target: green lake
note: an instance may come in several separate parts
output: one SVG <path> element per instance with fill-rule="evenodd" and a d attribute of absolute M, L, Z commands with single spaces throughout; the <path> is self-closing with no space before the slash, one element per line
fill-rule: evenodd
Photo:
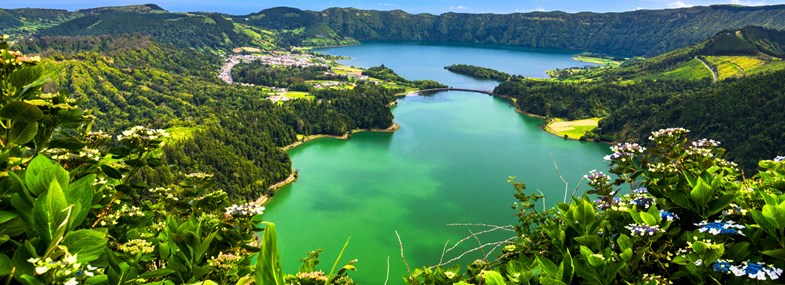
<path fill-rule="evenodd" d="M 506 100 L 482 94 L 462 92 L 443 92 L 432 95 L 401 98 L 393 111 L 400 130 L 394 133 L 356 133 L 347 141 L 329 138 L 315 140 L 289 151 L 294 166 L 299 172 L 299 179 L 291 185 L 281 189 L 269 205 L 264 215 L 265 219 L 277 224 L 279 245 L 284 272 L 297 272 L 300 258 L 311 250 L 322 248 L 320 269 L 328 273 L 344 242 L 351 239 L 339 267 L 356 257 L 358 270 L 350 276 L 364 284 L 384 284 L 389 267 L 389 284 L 401 284 L 407 269 L 401 260 L 399 243 L 395 231 L 400 234 L 407 261 L 411 267 L 437 264 L 442 260 L 449 260 L 478 245 L 474 238 L 441 257 L 443 248 L 449 240 L 449 247 L 463 238 L 488 228 L 477 226 L 452 226 L 448 224 L 477 224 L 510 225 L 516 222 L 512 208 L 514 190 L 506 181 L 510 175 L 527 184 L 529 191 L 542 191 L 547 197 L 548 207 L 563 200 L 565 187 L 554 166 L 555 160 L 571 191 L 584 175 L 593 169 L 607 169 L 602 157 L 609 152 L 608 145 L 565 140 L 542 131 L 543 120 L 518 114 Z M 446 65 L 460 63 L 482 65 L 511 73 L 542 77 L 547 69 L 585 64 L 572 61 L 568 52 L 473 46 L 428 45 L 414 43 L 370 43 L 361 45 L 320 50 L 328 54 L 353 56 L 345 64 L 366 67 L 383 63 L 409 79 L 434 79 L 455 87 L 492 89 L 496 82 L 476 80 L 452 74 L 442 68 Z M 478 237 L 483 243 L 503 240 L 512 236 L 512 232 L 497 232 Z M 485 255 L 479 250 L 463 259 L 464 263 Z"/>

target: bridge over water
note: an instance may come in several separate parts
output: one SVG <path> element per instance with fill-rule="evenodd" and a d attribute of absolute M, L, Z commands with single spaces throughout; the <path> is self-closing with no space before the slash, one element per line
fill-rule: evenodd
<path fill-rule="evenodd" d="M 411 93 L 432 92 L 453 91 L 459 91 L 470 92 L 481 93 L 495 96 L 498 95 L 489 90 L 472 89 L 462 88 L 432 88 L 430 89 L 424 89 L 417 91 L 411 92 Z"/>

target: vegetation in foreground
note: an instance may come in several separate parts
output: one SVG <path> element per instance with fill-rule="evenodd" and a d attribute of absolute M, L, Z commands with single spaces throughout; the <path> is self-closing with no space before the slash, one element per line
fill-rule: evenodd
<path fill-rule="evenodd" d="M 502 82 L 509 80 L 513 78 L 510 74 L 489 68 L 482 67 L 478 66 L 461 64 L 453 64 L 455 65 L 446 66 L 445 69 L 455 73 L 466 75 L 477 79 L 486 80 L 493 80 Z"/>
<path fill-rule="evenodd" d="M 0 165 L 0 280 L 9 284 L 211 284 L 355 284 L 346 274 L 354 261 L 339 269 L 335 264 L 329 274 L 317 269 L 319 252 L 308 252 L 300 273 L 285 275 L 280 272 L 274 225 L 261 220 L 264 207 L 253 203 L 231 204 L 225 191 L 214 186 L 211 173 L 180 173 L 177 182 L 163 187 L 152 187 L 142 174 L 144 170 L 165 171 L 162 147 L 168 136 L 167 131 L 136 126 L 116 136 L 91 130 L 94 116 L 76 106 L 66 93 L 45 93 L 42 88 L 51 78 L 51 70 L 39 63 L 39 58 L 25 56 L 10 49 L 3 38 L 0 42 L 0 119 L 2 123 Z M 263 231 L 261 239 L 256 234 Z"/>
<path fill-rule="evenodd" d="M 610 175 L 595 170 L 583 177 L 592 189 L 580 197 L 574 197 L 552 209 L 539 209 L 542 195 L 526 191 L 525 184 L 511 180 L 518 200 L 514 206 L 519 220 L 513 242 L 504 245 L 502 253 L 493 259 L 479 260 L 464 266 L 417 268 L 406 278 L 407 284 L 780 284 L 785 260 L 785 156 L 759 162 L 761 172 L 746 180 L 735 164 L 721 158 L 724 151 L 717 141 L 706 139 L 691 141 L 687 138 L 688 131 L 680 128 L 658 130 L 651 135 L 651 147 L 646 148 L 637 144 L 621 143 L 612 147 L 613 154 L 607 156 Z"/>

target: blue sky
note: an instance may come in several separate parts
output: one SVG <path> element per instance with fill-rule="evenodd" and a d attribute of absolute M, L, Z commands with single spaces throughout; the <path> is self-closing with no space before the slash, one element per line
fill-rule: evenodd
<path fill-rule="evenodd" d="M 374 0 L 370 1 L 350 0 L 188 0 L 116 0 L 106 1 L 94 0 L 90 1 L 82 0 L 65 1 L 61 0 L 27 0 L 23 1 L 3 1 L 0 8 L 18 8 L 25 7 L 66 9 L 71 10 L 94 7 L 124 5 L 147 3 L 155 3 L 168 10 L 180 12 L 189 11 L 212 11 L 240 15 L 259 11 L 263 9 L 280 6 L 286 6 L 309 10 L 322 10 L 329 7 L 353 7 L 365 9 L 384 10 L 400 9 L 412 13 L 427 13 L 438 14 L 450 11 L 468 13 L 504 13 L 559 10 L 569 12 L 591 11 L 596 12 L 616 12 L 640 9 L 654 9 L 677 8 L 693 6 L 703 6 L 715 4 L 736 4 L 752 6 L 764 5 L 785 4 L 785 1 L 763 0 L 606 0 L 599 1 L 575 0 Z"/>

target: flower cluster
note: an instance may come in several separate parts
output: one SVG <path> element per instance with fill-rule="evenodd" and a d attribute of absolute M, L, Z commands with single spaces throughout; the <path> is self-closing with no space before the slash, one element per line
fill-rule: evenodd
<path fill-rule="evenodd" d="M 713 156 L 711 149 L 707 148 L 690 146 L 686 151 L 687 154 L 690 155 L 700 156 L 705 157 L 709 157 Z"/>
<path fill-rule="evenodd" d="M 743 225 L 737 224 L 732 221 L 724 222 L 720 220 L 717 220 L 714 222 L 703 221 L 694 225 L 701 227 L 697 230 L 702 233 L 707 232 L 713 235 L 734 235 L 736 234 L 741 235 L 745 235 L 741 230 L 747 228 Z"/>
<path fill-rule="evenodd" d="M 780 162 L 785 161 L 785 156 L 778 156 L 774 158 L 773 161 L 778 162 Z"/>
<path fill-rule="evenodd" d="M 51 159 L 56 160 L 62 162 L 69 162 L 73 163 L 76 162 L 97 161 L 101 159 L 101 154 L 97 149 L 84 148 L 77 152 L 73 152 L 65 149 L 57 148 L 51 148 L 43 151 L 44 154 L 48 155 Z"/>
<path fill-rule="evenodd" d="M 655 163 L 653 163 L 649 165 L 648 169 L 650 172 L 666 174 L 669 174 L 677 172 L 677 170 L 675 166 L 671 164 L 667 164 L 659 162 Z"/>
<path fill-rule="evenodd" d="M 741 207 L 734 203 L 732 203 L 728 205 L 728 209 L 724 210 L 722 213 L 723 216 L 745 216 L 748 214 L 748 210 Z"/>
<path fill-rule="evenodd" d="M 217 257 L 212 257 L 208 262 L 209 265 L 217 268 L 223 270 L 229 270 L 236 267 L 238 262 L 242 259 L 242 256 L 230 253 L 226 253 L 221 252 Z"/>
<path fill-rule="evenodd" d="M 679 219 L 678 215 L 677 215 L 674 213 L 668 211 L 662 210 L 660 210 L 660 217 L 668 221 L 673 221 Z"/>
<path fill-rule="evenodd" d="M 262 214 L 265 209 L 265 207 L 253 203 L 249 203 L 244 205 L 238 205 L 234 204 L 226 209 L 225 214 L 232 216 L 253 216 L 257 215 Z"/>
<path fill-rule="evenodd" d="M 167 200 L 174 201 L 174 202 L 179 201 L 179 198 L 174 195 L 171 188 L 162 187 L 159 187 L 150 189 L 148 191 L 154 194 L 157 194 Z"/>
<path fill-rule="evenodd" d="M 668 128 L 666 129 L 661 129 L 652 133 L 652 136 L 649 137 L 650 140 L 657 140 L 658 138 L 669 137 L 676 137 L 689 133 L 689 130 L 682 128 Z"/>
<path fill-rule="evenodd" d="M 187 179 L 188 178 L 201 179 L 209 178 L 213 177 L 213 174 L 209 174 L 200 172 L 195 172 L 197 173 L 192 173 L 186 174 Z"/>
<path fill-rule="evenodd" d="M 113 225 L 117 224 L 117 222 L 120 218 L 129 217 L 144 217 L 144 212 L 139 207 L 135 206 L 128 206 L 127 204 L 123 204 L 118 210 L 112 213 L 106 215 L 102 217 L 100 222 L 101 226 Z"/>
<path fill-rule="evenodd" d="M 610 180 L 610 176 L 596 170 L 592 170 L 588 175 L 584 175 L 584 178 L 588 180 L 589 181 L 589 185 L 594 187 L 603 186 L 607 184 Z"/>
<path fill-rule="evenodd" d="M 734 261 L 725 259 L 719 259 L 712 263 L 711 266 L 712 270 L 718 272 L 727 274 L 729 271 L 732 265 L 730 264 Z"/>
<path fill-rule="evenodd" d="M 615 197 L 611 199 L 601 199 L 595 200 L 595 203 L 598 210 L 618 209 L 622 201 L 622 199 L 618 197 Z"/>
<path fill-rule="evenodd" d="M 705 148 L 718 147 L 720 144 L 720 142 L 715 140 L 707 139 L 704 139 L 706 138 L 695 141 L 691 143 L 693 147 L 700 148 Z"/>
<path fill-rule="evenodd" d="M 146 240 L 142 239 L 133 239 L 123 244 L 118 247 L 119 250 L 127 253 L 133 255 L 140 253 L 145 254 L 154 252 L 155 246 Z"/>
<path fill-rule="evenodd" d="M 140 140 L 145 141 L 154 141 L 165 137 L 169 137 L 169 133 L 162 129 L 151 129 L 141 126 L 137 126 L 125 131 L 120 135 L 118 135 L 118 141 L 136 141 Z"/>
<path fill-rule="evenodd" d="M 663 232 L 663 230 L 659 228 L 660 227 L 656 225 L 654 226 L 643 225 L 637 224 L 631 224 L 624 227 L 630 230 L 632 236 L 638 235 L 641 236 L 649 235 L 652 236 L 655 234 Z"/>
<path fill-rule="evenodd" d="M 310 272 L 306 273 L 302 272 L 296 274 L 296 278 L 301 281 L 301 283 L 306 284 L 321 284 L 326 282 L 327 281 L 327 277 L 325 275 L 323 271 L 313 271 L 315 272 Z M 303 282 L 304 281 L 312 281 L 310 282 Z"/>
<path fill-rule="evenodd" d="M 654 202 L 653 198 L 647 197 L 636 197 L 632 199 L 631 199 L 629 203 L 637 209 L 640 210 L 648 210 Z"/>
<path fill-rule="evenodd" d="M 673 284 L 673 282 L 664 277 L 660 275 L 654 274 L 643 274 L 641 281 L 642 284 L 658 284 L 656 285 L 663 284 Z"/>
<path fill-rule="evenodd" d="M 776 268 L 772 265 L 767 265 L 762 262 L 751 262 L 745 261 L 740 264 L 742 265 L 732 265 L 733 260 L 721 259 L 712 263 L 711 267 L 714 271 L 726 274 L 732 274 L 738 277 L 746 276 L 752 279 L 763 280 L 777 280 L 783 274 L 783 270 L 779 268 Z"/>
<path fill-rule="evenodd" d="M 646 147 L 642 147 L 635 143 L 620 143 L 610 147 L 613 154 L 605 156 L 604 159 L 608 161 L 619 161 L 624 162 L 638 154 L 642 154 Z"/>
<path fill-rule="evenodd" d="M 112 137 L 113 136 L 102 131 L 97 131 L 99 132 L 90 132 L 85 136 L 85 140 L 88 145 L 91 146 L 95 146 L 100 145 L 111 140 Z"/>
<path fill-rule="evenodd" d="M 36 275 L 41 275 L 49 273 L 54 281 L 59 281 L 67 285 L 74 285 L 85 279 L 96 275 L 97 274 L 103 274 L 103 270 L 85 263 L 85 264 L 77 262 L 77 254 L 70 255 L 67 251 L 61 260 L 55 261 L 50 258 L 43 259 L 39 258 L 30 258 L 27 261 L 35 266 L 35 271 Z"/>

